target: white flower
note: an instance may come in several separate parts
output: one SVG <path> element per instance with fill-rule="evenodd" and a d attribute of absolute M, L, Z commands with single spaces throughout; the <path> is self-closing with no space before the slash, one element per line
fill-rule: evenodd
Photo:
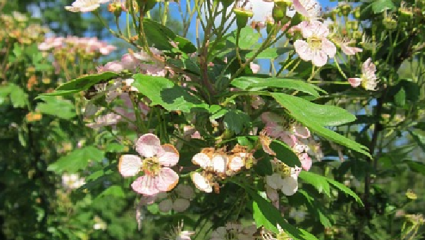
<path fill-rule="evenodd" d="M 81 187 L 81 186 L 85 184 L 85 180 L 84 178 L 80 178 L 78 174 L 63 174 L 62 177 L 62 185 L 67 189 L 77 189 Z"/>
<path fill-rule="evenodd" d="M 321 12 L 321 7 L 318 1 L 314 0 L 293 0 L 293 5 L 296 11 L 308 19 L 316 19 L 320 16 Z"/>
<path fill-rule="evenodd" d="M 72 6 L 66 6 L 65 9 L 72 12 L 90 12 L 95 10 L 100 7 L 100 4 L 109 2 L 111 0 L 77 0 L 72 3 Z"/>
<path fill-rule="evenodd" d="M 172 228 L 171 232 L 167 233 L 165 239 L 172 240 L 191 240 L 190 236 L 196 233 L 192 231 L 183 231 L 184 224 L 182 220 L 177 226 Z"/>
<path fill-rule="evenodd" d="M 362 68 L 362 73 L 361 78 L 349 78 L 348 80 L 352 86 L 353 87 L 357 87 L 361 85 L 367 90 L 374 91 L 378 90 L 376 88 L 379 81 L 378 81 L 376 76 L 375 74 L 376 70 L 376 66 L 372 62 L 371 58 L 369 58 L 363 63 Z"/>

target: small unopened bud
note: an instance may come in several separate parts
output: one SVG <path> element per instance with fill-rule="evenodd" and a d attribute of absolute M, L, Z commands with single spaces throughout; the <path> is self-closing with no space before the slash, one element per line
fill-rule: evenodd
<path fill-rule="evenodd" d="M 282 8 L 280 7 L 276 4 L 275 4 L 272 11 L 272 16 L 275 22 L 280 22 L 286 15 L 286 7 Z"/>
<path fill-rule="evenodd" d="M 120 17 L 122 12 L 122 6 L 120 2 L 113 2 L 108 5 L 108 11 L 114 14 L 116 18 Z"/>
<path fill-rule="evenodd" d="M 347 3 L 344 4 L 340 6 L 340 7 L 342 15 L 346 17 L 350 14 L 351 9 L 351 5 Z"/>
<path fill-rule="evenodd" d="M 382 20 L 382 22 L 383 24 L 387 30 L 393 30 L 397 28 L 397 21 L 391 17 L 387 17 Z"/>

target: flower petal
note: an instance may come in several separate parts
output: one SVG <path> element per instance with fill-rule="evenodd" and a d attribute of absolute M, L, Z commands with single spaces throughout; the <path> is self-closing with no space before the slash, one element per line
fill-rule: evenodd
<path fill-rule="evenodd" d="M 298 157 L 302 165 L 302 167 L 305 171 L 309 171 L 310 167 L 311 169 L 312 164 L 312 160 L 307 153 L 302 153 L 298 155 Z"/>
<path fill-rule="evenodd" d="M 132 186 L 133 190 L 140 194 L 151 196 L 159 193 L 160 191 L 156 188 L 154 179 L 152 176 L 148 175 L 145 175 L 138 178 L 133 182 L 131 186 Z"/>
<path fill-rule="evenodd" d="M 314 55 L 314 53 L 312 49 L 311 49 L 306 41 L 302 40 L 296 40 L 293 45 L 294 45 L 296 51 L 300 58 L 305 61 L 309 61 L 313 59 Z"/>
<path fill-rule="evenodd" d="M 213 169 L 215 172 L 220 173 L 226 173 L 227 169 L 227 157 L 226 155 L 216 154 L 212 159 Z"/>
<path fill-rule="evenodd" d="M 192 164 L 193 163 L 200 166 L 201 168 L 205 169 L 209 167 L 211 167 L 212 163 L 211 160 L 207 154 L 203 153 L 197 153 L 197 154 L 193 156 L 192 160 Z"/>
<path fill-rule="evenodd" d="M 179 180 L 179 177 L 177 173 L 173 170 L 167 167 L 163 167 L 155 178 L 155 182 L 156 186 L 159 191 L 169 191 L 173 189 L 177 184 Z"/>
<path fill-rule="evenodd" d="M 159 155 L 158 159 L 161 165 L 169 167 L 175 166 L 178 163 L 179 159 L 179 153 L 178 151 L 173 145 L 169 144 L 165 144 L 161 146 L 163 150 L 161 154 L 162 155 Z"/>
<path fill-rule="evenodd" d="M 243 158 L 239 156 L 233 156 L 230 160 L 228 164 L 228 167 L 231 171 L 236 172 L 240 170 L 241 170 L 241 168 L 245 166 L 245 162 Z"/>
<path fill-rule="evenodd" d="M 139 172 L 142 165 L 142 161 L 139 156 L 133 155 L 122 155 L 119 160 L 119 166 L 118 164 L 119 172 L 120 172 L 122 176 L 127 177 L 134 176 Z"/>
<path fill-rule="evenodd" d="M 310 136 L 310 132 L 308 128 L 303 126 L 298 125 L 294 125 L 292 129 L 294 133 L 297 137 L 304 138 L 309 138 Z"/>
<path fill-rule="evenodd" d="M 360 86 L 362 80 L 360 79 L 362 78 L 348 78 L 348 80 L 352 87 L 356 88 L 356 87 Z"/>
<path fill-rule="evenodd" d="M 282 188 L 283 184 L 283 182 L 282 178 L 278 173 L 274 173 L 274 174 L 266 176 L 266 184 L 273 189 L 278 189 Z"/>
<path fill-rule="evenodd" d="M 313 55 L 312 62 L 314 66 L 320 67 L 324 66 L 327 62 L 328 58 L 326 52 L 323 50 L 318 50 L 320 51 L 315 51 Z"/>
<path fill-rule="evenodd" d="M 189 207 L 190 205 L 190 201 L 186 199 L 181 198 L 177 198 L 174 202 L 172 208 L 177 212 L 182 212 L 186 211 Z"/>
<path fill-rule="evenodd" d="M 291 196 L 297 192 L 298 188 L 297 176 L 296 175 L 292 175 L 283 179 L 282 184 L 283 182 L 283 185 L 281 189 L 282 193 L 286 195 L 287 196 Z"/>
<path fill-rule="evenodd" d="M 200 190 L 205 192 L 210 193 L 212 192 L 212 187 L 210 183 L 208 181 L 204 176 L 197 172 L 193 172 L 191 175 L 191 178 L 195 186 Z"/>
<path fill-rule="evenodd" d="M 173 207 L 173 201 L 170 199 L 168 198 L 162 201 L 158 204 L 158 207 L 161 212 L 169 212 Z"/>
<path fill-rule="evenodd" d="M 323 51 L 331 58 L 333 58 L 335 56 L 336 52 L 336 48 L 335 44 L 328 40 L 329 39 L 323 38 L 322 41 L 322 51 Z"/>
<path fill-rule="evenodd" d="M 136 143 L 136 151 L 142 156 L 148 158 L 152 157 L 158 154 L 158 153 L 162 153 L 162 148 L 160 144 L 160 140 L 156 135 L 150 133 L 146 134 L 145 134 L 138 139 Z"/>

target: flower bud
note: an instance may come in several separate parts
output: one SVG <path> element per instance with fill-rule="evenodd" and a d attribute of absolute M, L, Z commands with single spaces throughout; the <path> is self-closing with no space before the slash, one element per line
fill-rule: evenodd
<path fill-rule="evenodd" d="M 351 5 L 346 3 L 340 6 L 340 7 L 342 15 L 346 17 L 350 14 L 351 9 Z"/>
<path fill-rule="evenodd" d="M 113 2 L 108 5 L 108 11 L 114 14 L 116 18 L 120 17 L 122 12 L 122 8 L 121 3 L 117 2 Z"/>
<path fill-rule="evenodd" d="M 387 30 L 393 30 L 397 28 L 397 21 L 391 17 L 387 17 L 382 20 L 382 22 L 383 24 Z"/>
<path fill-rule="evenodd" d="M 272 11 L 272 16 L 275 22 L 280 22 L 286 15 L 286 7 L 284 8 L 279 7 L 277 4 L 275 4 Z"/>
<path fill-rule="evenodd" d="M 361 15 L 361 12 L 359 7 L 355 8 L 353 11 L 353 15 L 355 19 L 360 19 Z"/>
<path fill-rule="evenodd" d="M 233 11 L 235 13 L 237 22 L 237 27 L 240 29 L 246 26 L 249 18 L 253 17 L 253 13 L 254 14 L 252 10 L 250 10 L 242 8 L 234 8 Z"/>

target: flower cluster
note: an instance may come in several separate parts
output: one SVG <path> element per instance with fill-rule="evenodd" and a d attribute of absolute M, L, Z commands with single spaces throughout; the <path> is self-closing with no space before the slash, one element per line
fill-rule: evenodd
<path fill-rule="evenodd" d="M 19 43 L 28 45 L 35 42 L 39 42 L 43 40 L 44 36 L 49 30 L 49 29 L 38 24 L 32 23 L 27 16 L 19 12 L 13 11 L 11 15 L 1 14 L 0 17 L 0 24 L 3 26 L 0 30 L 0 42 L 13 42 L 15 41 Z M 3 47 L 7 44 L 3 44 L 2 48 Z"/>
<path fill-rule="evenodd" d="M 222 149 L 217 150 L 213 148 L 205 148 L 201 150 L 201 152 L 193 156 L 192 161 L 194 164 L 200 166 L 203 172 L 193 172 L 191 175 L 192 180 L 197 188 L 202 191 L 209 193 L 214 189 L 217 193 L 219 188 L 217 181 L 219 179 L 223 179 L 229 176 L 232 176 L 236 174 L 243 168 L 250 168 L 253 161 L 253 157 L 251 153 L 247 152 L 246 148 L 237 144 L 230 153 L 227 153 Z"/>
<path fill-rule="evenodd" d="M 367 90 L 374 91 L 376 91 L 377 85 L 379 81 L 378 80 L 375 74 L 376 70 L 376 67 L 373 62 L 371 58 L 369 58 L 363 63 L 362 68 L 362 74 L 360 78 L 349 78 L 348 80 L 350 83 L 352 87 L 357 87 L 361 85 L 361 86 Z"/>
<path fill-rule="evenodd" d="M 102 41 L 95 37 L 89 38 L 80 38 L 72 36 L 65 37 L 67 38 L 61 37 L 50 37 L 45 39 L 38 47 L 40 51 L 55 51 L 62 50 L 68 53 L 71 52 L 76 52 L 82 55 L 86 55 L 91 54 L 96 56 L 105 55 L 109 54 L 117 48 L 112 45 L 107 44 L 106 42 Z"/>

